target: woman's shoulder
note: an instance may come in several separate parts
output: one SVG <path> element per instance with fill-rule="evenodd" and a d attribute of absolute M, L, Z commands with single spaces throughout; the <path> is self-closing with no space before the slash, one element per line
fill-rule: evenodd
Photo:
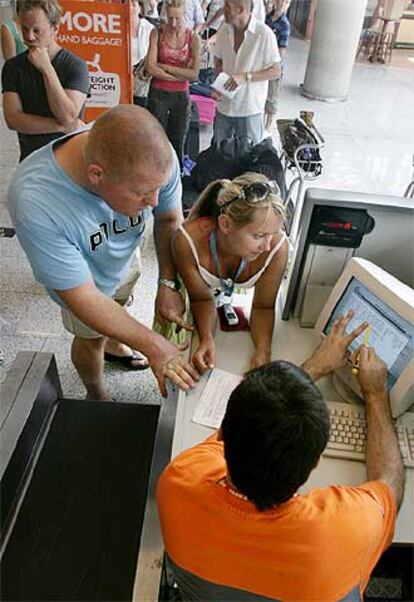
<path fill-rule="evenodd" d="M 203 243 L 208 242 L 208 238 L 212 230 L 215 226 L 214 222 L 212 219 L 205 217 L 197 217 L 185 221 L 182 226 L 182 227 L 191 238 L 195 244 Z"/>

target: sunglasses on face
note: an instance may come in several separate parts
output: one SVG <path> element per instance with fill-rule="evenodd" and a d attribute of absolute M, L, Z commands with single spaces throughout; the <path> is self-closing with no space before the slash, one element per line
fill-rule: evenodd
<path fill-rule="evenodd" d="M 238 195 L 237 195 L 219 207 L 221 212 L 225 207 L 238 200 L 246 200 L 252 202 L 260 202 L 265 200 L 266 196 L 271 193 L 275 194 L 280 195 L 280 190 L 276 182 L 270 181 L 272 182 L 257 182 L 249 184 L 243 187 L 242 188 Z"/>

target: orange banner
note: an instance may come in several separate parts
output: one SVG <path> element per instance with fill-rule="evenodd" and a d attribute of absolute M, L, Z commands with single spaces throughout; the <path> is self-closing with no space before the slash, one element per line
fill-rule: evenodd
<path fill-rule="evenodd" d="M 132 76 L 130 42 L 131 14 L 130 3 L 123 4 L 107 2 L 101 2 L 78 0 L 62 0 L 61 4 L 63 11 L 57 38 L 59 44 L 85 60 L 88 66 L 90 78 L 90 96 L 86 101 L 85 121 L 90 121 L 96 118 L 101 113 L 118 104 L 132 102 Z"/>

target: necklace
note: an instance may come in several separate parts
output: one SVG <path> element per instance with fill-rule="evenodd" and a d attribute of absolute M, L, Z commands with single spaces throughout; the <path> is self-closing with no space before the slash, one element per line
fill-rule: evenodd
<path fill-rule="evenodd" d="M 244 495 L 233 489 L 228 483 L 226 477 L 224 477 L 217 481 L 217 483 L 225 489 L 231 494 L 239 499 L 241 499 L 245 501 L 249 501 L 247 496 Z"/>

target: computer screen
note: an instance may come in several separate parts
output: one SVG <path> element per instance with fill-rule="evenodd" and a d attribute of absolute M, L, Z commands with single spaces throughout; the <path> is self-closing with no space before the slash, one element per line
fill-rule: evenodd
<path fill-rule="evenodd" d="M 334 287 L 317 321 L 315 328 L 325 336 L 329 334 L 335 319 L 353 309 L 354 315 L 345 332 L 349 333 L 366 320 L 370 325 L 349 347 L 351 352 L 356 350 L 363 344 L 373 347 L 388 369 L 388 388 L 393 416 L 398 416 L 408 409 L 414 402 L 414 290 L 368 260 L 355 258 L 350 259 Z M 352 372 L 351 363 L 335 371 L 332 378 L 340 397 L 347 401 L 356 401 L 363 398 L 356 376 Z"/>
<path fill-rule="evenodd" d="M 374 348 L 377 354 L 385 363 L 388 369 L 388 389 L 391 389 L 414 354 L 414 326 L 400 315 L 365 286 L 357 278 L 353 277 L 339 300 L 324 329 L 324 334 L 329 334 L 334 321 L 338 316 L 346 314 L 351 308 L 354 312 L 354 316 L 348 325 L 346 332 L 348 334 L 364 321 L 368 321 L 370 325 L 368 330 L 353 341 L 349 348 L 351 352 L 356 350 L 364 343 Z"/>

